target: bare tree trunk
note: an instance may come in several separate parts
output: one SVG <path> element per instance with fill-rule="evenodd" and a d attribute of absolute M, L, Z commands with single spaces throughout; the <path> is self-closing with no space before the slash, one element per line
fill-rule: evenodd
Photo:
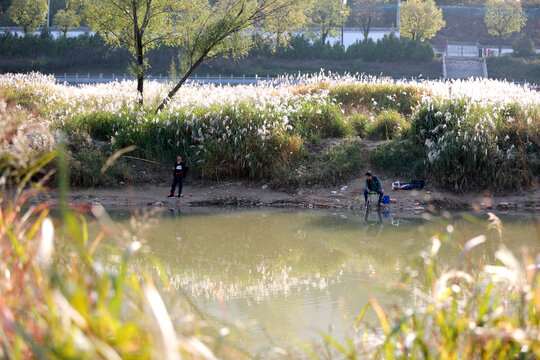
<path fill-rule="evenodd" d="M 138 98 L 138 102 L 142 107 L 143 103 L 144 78 L 145 77 L 144 60 L 142 49 L 142 43 L 140 37 L 137 40 L 137 51 L 136 49 L 137 54 L 136 58 L 137 64 L 137 84 Z"/>
<path fill-rule="evenodd" d="M 326 41 L 328 34 L 329 31 L 327 30 L 323 30 L 321 27 L 321 41 L 324 46 L 326 43 Z"/>
<path fill-rule="evenodd" d="M 363 23 L 363 32 L 364 40 L 367 40 L 369 35 L 370 30 L 370 26 L 372 18 L 370 17 L 368 17 L 367 21 Z"/>
<path fill-rule="evenodd" d="M 141 107 L 143 104 L 144 76 L 144 61 L 142 39 L 142 35 L 138 25 L 137 21 L 134 21 L 134 28 L 133 28 L 135 40 L 136 62 L 137 89 L 138 93 L 138 97 L 137 101 Z M 135 2 L 132 2 L 132 6 L 133 18 L 137 20 L 137 8 Z"/>

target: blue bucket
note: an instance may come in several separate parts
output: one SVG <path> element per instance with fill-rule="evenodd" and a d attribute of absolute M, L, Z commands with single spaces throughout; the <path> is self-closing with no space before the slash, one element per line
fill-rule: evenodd
<path fill-rule="evenodd" d="M 383 203 L 385 204 L 389 204 L 390 202 L 390 197 L 388 195 L 384 195 L 386 196 L 383 196 Z"/>

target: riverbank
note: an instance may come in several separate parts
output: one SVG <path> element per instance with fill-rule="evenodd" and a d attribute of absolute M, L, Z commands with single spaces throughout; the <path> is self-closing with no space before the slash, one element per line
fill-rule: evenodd
<path fill-rule="evenodd" d="M 160 186 L 150 185 L 87 189 L 75 188 L 70 191 L 70 202 L 74 205 L 91 205 L 100 204 L 107 208 L 139 208 L 148 206 L 179 209 L 206 206 L 297 208 L 311 208 L 345 210 L 364 210 L 363 190 L 364 186 L 364 178 L 358 178 L 340 186 L 303 188 L 293 192 L 286 192 L 271 189 L 268 185 L 255 182 L 235 181 L 218 182 L 204 185 L 190 184 L 185 185 L 183 198 L 166 198 L 169 191 L 169 184 L 164 184 Z M 530 192 L 514 193 L 503 195 L 491 195 L 487 193 L 454 194 L 434 189 L 428 185 L 424 190 L 386 190 L 386 194 L 396 202 L 385 205 L 380 209 L 387 211 L 436 212 L 442 210 L 490 210 L 494 209 L 504 211 L 540 211 L 540 186 Z M 384 189 L 391 189 L 391 180 L 383 180 Z M 50 200 L 56 201 L 58 194 L 54 189 L 50 194 Z M 377 209 L 375 203 L 377 198 L 373 197 L 372 209 Z"/>
<path fill-rule="evenodd" d="M 265 83 L 240 86 L 184 85 L 180 97 L 175 98 L 163 112 L 155 113 L 155 108 L 171 84 L 148 83 L 145 89 L 145 106 L 135 105 L 137 94 L 133 82 L 125 82 L 74 87 L 56 83 L 52 78 L 37 74 L 0 76 L 0 96 L 5 104 L 0 110 L 7 120 L 5 128 L 11 139 L 1 145 L 2 153 L 12 168 L 27 164 L 56 148 L 65 149 L 70 188 L 160 185 L 167 192 L 171 166 L 177 154 L 182 154 L 191 167 L 188 179 L 196 183 L 217 183 L 225 181 L 246 181 L 295 194 L 320 187 L 322 193 L 331 195 L 326 205 L 355 208 L 356 195 L 351 199 L 333 198 L 344 185 L 361 192 L 364 172 L 371 169 L 389 182 L 397 180 L 423 179 L 435 190 L 458 194 L 489 190 L 495 194 L 524 191 L 540 183 L 540 98 L 536 92 L 504 82 L 484 80 L 395 83 L 388 79 L 326 75 L 302 76 L 277 85 Z M 240 203 L 246 195 L 239 194 L 227 200 L 216 194 L 212 202 Z M 316 201 L 295 199 L 294 203 L 305 206 L 316 206 Z M 261 203 L 256 195 L 249 203 Z M 466 208 L 457 201 L 452 207 Z M 361 181 L 356 187 L 347 183 Z M 422 199 L 413 198 L 414 205 Z"/>

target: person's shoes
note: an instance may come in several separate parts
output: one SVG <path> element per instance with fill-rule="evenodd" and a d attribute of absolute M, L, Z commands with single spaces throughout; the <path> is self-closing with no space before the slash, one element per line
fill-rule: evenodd
<path fill-rule="evenodd" d="M 365 200 L 365 207 L 367 207 L 370 203 L 368 199 L 366 202 Z"/>
<path fill-rule="evenodd" d="M 377 203 L 378 208 L 379 207 L 382 207 L 382 204 L 381 203 Z"/>
<path fill-rule="evenodd" d="M 170 194 L 169 193 L 168 198 L 174 198 L 175 197 L 174 194 Z"/>
<path fill-rule="evenodd" d="M 183 195 L 182 194 L 178 194 L 177 197 L 183 197 Z"/>

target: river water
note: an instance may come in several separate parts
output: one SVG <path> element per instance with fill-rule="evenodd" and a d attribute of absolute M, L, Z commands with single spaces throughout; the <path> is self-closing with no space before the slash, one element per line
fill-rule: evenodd
<path fill-rule="evenodd" d="M 501 242 L 498 231 L 488 228 L 487 214 L 455 214 L 435 217 L 411 213 L 302 211 L 266 209 L 262 210 L 197 209 L 165 210 L 148 223 L 148 228 L 137 235 L 143 239 L 146 250 L 158 258 L 178 290 L 189 295 L 204 312 L 221 321 L 232 322 L 238 319 L 245 323 L 256 322 L 250 329 L 254 334 L 281 344 L 299 344 L 319 336 L 319 331 L 328 332 L 342 341 L 350 332 L 357 315 L 373 296 L 388 310 L 397 305 L 404 309 L 411 306 L 418 300 L 410 292 L 398 289 L 397 284 L 405 272 L 413 271 L 422 276 L 423 266 L 419 260 L 421 252 L 429 249 L 434 235 L 444 240 L 437 259 L 442 267 L 464 267 L 495 263 L 494 254 Z M 532 215 L 524 213 L 511 215 L 499 214 L 503 222 L 502 243 L 520 257 L 524 247 L 534 250 L 538 249 L 540 238 L 533 224 Z M 487 235 L 487 241 L 473 250 L 468 258 L 462 257 L 461 248 L 468 240 L 482 234 Z M 116 211 L 111 213 L 116 222 L 129 226 L 129 211 Z M 376 328 L 378 324 L 374 312 L 368 311 L 365 320 Z M 150 263 L 141 266 L 153 267 Z"/>

